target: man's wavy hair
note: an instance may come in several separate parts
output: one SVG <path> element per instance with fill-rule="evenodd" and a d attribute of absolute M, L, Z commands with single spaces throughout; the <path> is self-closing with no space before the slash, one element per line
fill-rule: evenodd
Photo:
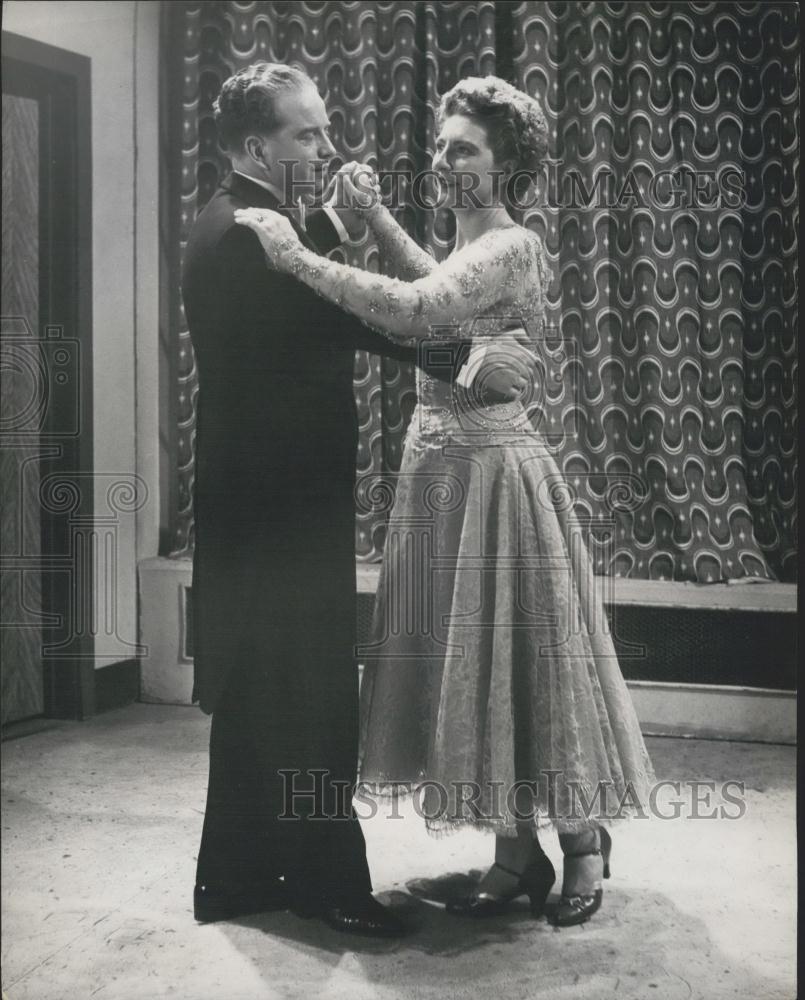
<path fill-rule="evenodd" d="M 492 75 L 485 77 L 469 77 L 461 80 L 442 97 L 437 116 L 437 128 L 448 117 L 455 114 L 464 115 L 478 122 L 484 129 L 496 163 L 512 161 L 515 167 L 507 179 L 507 193 L 510 198 L 518 187 L 535 179 L 548 152 L 548 125 L 540 104 L 536 99 L 501 79 Z"/>
<path fill-rule="evenodd" d="M 239 71 L 225 81 L 213 106 L 215 121 L 221 145 L 229 153 L 238 153 L 243 151 L 246 138 L 251 134 L 268 135 L 282 123 L 278 121 L 275 111 L 275 99 L 279 94 L 298 89 L 306 85 L 315 86 L 307 74 L 294 67 L 261 61 Z"/>

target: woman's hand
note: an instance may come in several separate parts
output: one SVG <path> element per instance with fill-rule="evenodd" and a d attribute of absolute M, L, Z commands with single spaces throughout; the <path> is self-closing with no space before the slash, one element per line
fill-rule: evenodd
<path fill-rule="evenodd" d="M 526 404 L 534 399 L 535 387 L 538 372 L 536 355 L 515 340 L 504 336 L 499 339 L 492 338 L 484 357 L 477 384 L 484 393 L 489 390 L 510 401 L 519 400 Z"/>
<path fill-rule="evenodd" d="M 248 208 L 235 210 L 234 216 L 236 223 L 246 226 L 256 233 L 270 262 L 274 267 L 278 267 L 283 254 L 302 245 L 290 221 L 283 215 L 270 209 Z"/>
<path fill-rule="evenodd" d="M 324 198 L 325 206 L 336 212 L 351 239 L 360 241 L 366 234 L 366 224 L 372 209 L 381 204 L 381 197 L 379 181 L 371 167 L 351 160 L 342 166 L 332 177 Z"/>
<path fill-rule="evenodd" d="M 525 405 L 533 399 L 538 372 L 537 356 L 516 339 L 514 332 L 522 332 L 523 337 L 527 336 L 524 329 L 478 338 L 457 378 L 457 382 L 488 402 L 496 402 L 501 398 L 508 401 L 521 400 Z"/>
<path fill-rule="evenodd" d="M 379 179 L 373 169 L 367 164 L 351 161 L 340 168 L 333 179 L 332 186 L 334 207 L 350 211 L 361 217 L 365 217 L 377 206 L 381 203 L 381 195 Z"/>

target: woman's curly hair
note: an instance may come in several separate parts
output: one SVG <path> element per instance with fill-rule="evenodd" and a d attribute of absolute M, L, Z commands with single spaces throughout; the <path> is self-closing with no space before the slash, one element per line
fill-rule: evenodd
<path fill-rule="evenodd" d="M 442 97 L 437 117 L 438 127 L 449 115 L 460 114 L 474 119 L 484 126 L 496 163 L 513 160 L 515 164 L 514 173 L 535 176 L 548 152 L 548 125 L 538 100 L 496 76 L 486 77 L 469 77 L 461 80 Z"/>

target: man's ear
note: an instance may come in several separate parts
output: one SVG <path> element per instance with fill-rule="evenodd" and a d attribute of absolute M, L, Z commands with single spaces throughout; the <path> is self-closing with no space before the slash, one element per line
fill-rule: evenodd
<path fill-rule="evenodd" d="M 247 156 L 256 163 L 265 168 L 267 165 L 264 159 L 264 142 L 259 136 L 251 135 L 244 140 L 244 150 Z"/>

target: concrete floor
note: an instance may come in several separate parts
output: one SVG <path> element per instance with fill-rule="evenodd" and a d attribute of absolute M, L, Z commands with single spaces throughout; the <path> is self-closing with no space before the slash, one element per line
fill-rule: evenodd
<path fill-rule="evenodd" d="M 379 817 L 364 823 L 376 891 L 402 911 L 415 932 L 402 941 L 386 942 L 349 938 L 287 913 L 266 914 L 226 924 L 198 926 L 192 918 L 192 885 L 205 793 L 209 720 L 196 708 L 136 705 L 81 723 L 65 723 L 3 744 L 2 968 L 4 996 L 10 1000 L 104 1000 L 318 998 L 502 998 L 658 1000 L 741 998 L 794 1000 L 795 987 L 795 750 L 787 747 L 658 738 L 648 741 L 659 778 L 745 781 L 747 813 L 740 820 L 638 820 L 614 830 L 613 877 L 606 885 L 603 909 L 585 926 L 561 930 L 530 918 L 523 902 L 495 921 L 475 922 L 449 917 L 441 907 L 406 894 L 407 881 L 486 868 L 492 853 L 492 838 L 471 830 L 437 840 L 427 836 L 416 815 L 395 820 Z M 554 834 L 544 843 L 558 869 L 561 854 Z"/>

